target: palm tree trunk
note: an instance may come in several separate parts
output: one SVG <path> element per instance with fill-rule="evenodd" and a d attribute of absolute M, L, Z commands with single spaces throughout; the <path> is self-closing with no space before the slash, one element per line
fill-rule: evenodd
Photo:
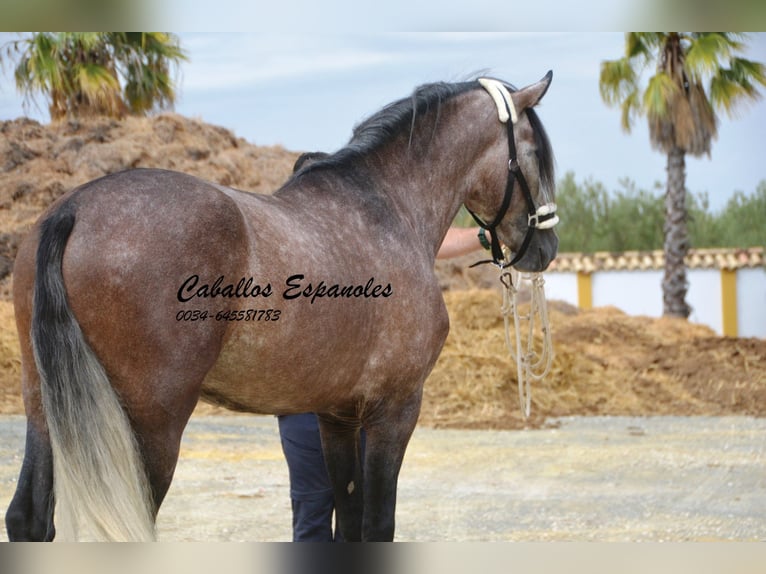
<path fill-rule="evenodd" d="M 685 178 L 685 151 L 675 145 L 668 153 L 667 170 L 667 186 L 665 200 L 665 223 L 664 227 L 665 275 L 662 283 L 663 295 L 663 315 L 688 318 L 692 308 L 685 302 L 688 285 L 684 260 L 689 248 L 687 225 Z"/>

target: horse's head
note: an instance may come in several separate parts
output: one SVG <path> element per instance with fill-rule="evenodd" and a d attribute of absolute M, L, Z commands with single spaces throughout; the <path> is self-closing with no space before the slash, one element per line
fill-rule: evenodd
<path fill-rule="evenodd" d="M 483 227 L 490 229 L 493 240 L 493 258 L 497 264 L 501 262 L 500 241 L 512 251 L 510 264 L 523 271 L 537 272 L 545 270 L 557 254 L 558 238 L 553 228 L 558 221 L 555 211 L 553 156 L 548 138 L 533 108 L 544 97 L 552 78 L 551 71 L 541 81 L 519 90 L 514 90 L 498 80 L 482 79 L 478 81 L 491 99 L 487 98 L 487 105 L 497 106 L 497 142 L 491 146 L 492 163 L 498 167 L 491 170 L 493 175 L 487 178 L 475 189 L 470 192 L 465 205 Z M 496 175 L 501 172 L 502 176 L 499 180 Z"/>

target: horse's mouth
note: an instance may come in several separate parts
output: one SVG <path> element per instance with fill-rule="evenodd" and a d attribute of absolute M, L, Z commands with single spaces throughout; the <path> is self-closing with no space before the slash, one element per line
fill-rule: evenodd
<path fill-rule="evenodd" d="M 546 270 L 557 255 L 558 247 L 558 238 L 555 233 L 549 233 L 537 233 L 525 255 L 521 259 L 515 266 L 519 271 L 530 272 L 542 272 Z"/>

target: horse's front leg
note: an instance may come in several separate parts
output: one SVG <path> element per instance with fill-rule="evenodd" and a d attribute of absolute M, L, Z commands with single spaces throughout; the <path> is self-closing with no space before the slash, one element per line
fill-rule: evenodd
<path fill-rule="evenodd" d="M 359 425 L 341 421 L 333 417 L 318 415 L 324 457 L 334 494 L 336 518 L 336 527 L 344 540 L 350 542 L 362 540 L 363 490 L 361 442 Z"/>

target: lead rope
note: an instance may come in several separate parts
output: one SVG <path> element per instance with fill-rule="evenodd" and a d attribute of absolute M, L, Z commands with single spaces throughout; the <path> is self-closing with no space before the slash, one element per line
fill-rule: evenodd
<path fill-rule="evenodd" d="M 501 268 L 500 281 L 503 286 L 503 302 L 501 311 L 504 321 L 504 330 L 506 346 L 512 359 L 516 362 L 519 403 L 523 418 L 529 417 L 531 409 L 531 380 L 542 380 L 550 371 L 553 360 L 553 351 L 550 326 L 544 289 L 544 280 L 541 273 L 534 273 L 524 276 L 513 268 Z M 518 288 L 523 280 L 529 281 L 531 285 L 531 297 L 529 313 L 525 315 L 520 315 L 517 302 Z M 535 316 L 538 315 L 542 336 L 541 348 L 539 353 L 534 349 Z M 528 321 L 527 341 L 525 346 L 522 338 L 521 321 Z M 512 316 L 515 336 L 515 345 L 511 342 L 510 327 Z"/>

